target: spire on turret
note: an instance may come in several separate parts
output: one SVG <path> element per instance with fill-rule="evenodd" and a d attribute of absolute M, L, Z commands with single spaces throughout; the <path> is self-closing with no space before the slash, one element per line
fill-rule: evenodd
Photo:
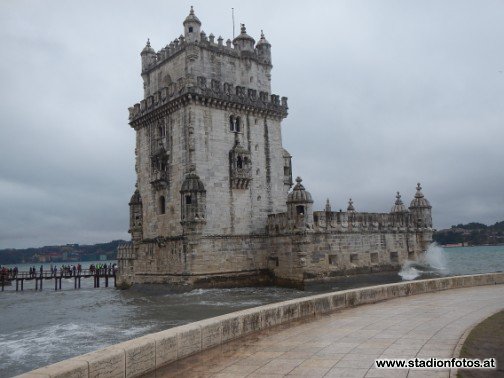
<path fill-rule="evenodd" d="M 420 183 L 417 183 L 416 192 L 416 193 L 413 200 L 411 201 L 410 208 L 431 208 L 431 206 L 429 202 L 424 196 L 422 192 L 422 188 Z"/>
<path fill-rule="evenodd" d="M 401 199 L 401 196 L 399 192 L 397 192 L 396 196 L 396 200 L 394 206 L 392 207 L 390 212 L 393 213 L 403 213 L 408 212 L 407 208 L 406 207 Z"/>
<path fill-rule="evenodd" d="M 194 11 L 193 6 L 191 6 L 189 15 L 185 19 L 183 23 L 184 29 L 184 35 L 188 43 L 197 42 L 200 36 L 200 32 L 201 22 L 195 14 Z"/>
<path fill-rule="evenodd" d="M 350 198 L 348 203 L 347 212 L 355 212 L 355 209 L 353 205 L 353 201 L 352 198 Z"/>
<path fill-rule="evenodd" d="M 254 50 L 255 40 L 250 36 L 246 33 L 246 29 L 245 24 L 241 24 L 241 33 L 233 40 L 233 44 L 235 48 L 241 51 L 248 51 L 253 52 Z"/>

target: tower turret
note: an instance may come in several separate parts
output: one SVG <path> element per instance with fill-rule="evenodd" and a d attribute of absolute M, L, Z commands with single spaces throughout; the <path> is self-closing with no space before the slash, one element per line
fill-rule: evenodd
<path fill-rule="evenodd" d="M 348 203 L 347 212 L 354 213 L 356 212 L 354 205 L 353 207 L 353 202 L 352 198 L 350 198 Z"/>
<path fill-rule="evenodd" d="M 391 209 L 390 213 L 395 214 L 400 214 L 408 212 L 408 210 L 401 199 L 401 196 L 399 192 L 397 192 L 396 196 L 396 200 L 394 205 Z"/>
<path fill-rule="evenodd" d="M 234 48 L 242 52 L 248 52 L 253 53 L 254 51 L 255 40 L 250 36 L 246 33 L 246 29 L 245 24 L 241 24 L 241 32 L 233 41 Z"/>
<path fill-rule="evenodd" d="M 262 30 L 261 31 L 261 36 L 256 46 L 258 57 L 259 58 L 261 62 L 271 65 L 271 45 L 266 39 Z"/>
<path fill-rule="evenodd" d="M 133 241 L 140 241 L 143 237 L 143 230 L 142 232 L 143 225 L 142 202 L 139 190 L 137 189 L 132 196 L 129 203 L 130 211 L 130 227 L 128 232 L 130 233 Z"/>
<path fill-rule="evenodd" d="M 432 223 L 431 206 L 428 200 L 426 199 L 421 191 L 422 188 L 419 182 L 417 185 L 416 192 L 414 199 L 412 200 L 409 208 L 413 215 L 414 221 L 417 227 L 432 228 Z"/>
<path fill-rule="evenodd" d="M 151 39 L 148 39 L 146 45 L 142 51 L 140 55 L 141 55 L 142 67 L 142 72 L 144 71 L 154 63 L 155 63 L 156 59 L 156 54 L 155 50 L 151 47 L 150 40 Z"/>
<path fill-rule="evenodd" d="M 190 13 L 186 18 L 183 23 L 185 40 L 189 43 L 195 42 L 199 40 L 200 34 L 201 22 L 195 14 L 194 11 L 193 6 L 191 6 Z"/>
<path fill-rule="evenodd" d="M 202 231 L 200 226 L 206 223 L 206 191 L 204 185 L 194 170 L 194 167 L 191 167 L 191 171 L 187 173 L 184 180 L 180 191 L 181 197 L 181 223 L 184 229 L 184 234 Z"/>
<path fill-rule="evenodd" d="M 310 228 L 313 223 L 313 200 L 311 194 L 305 190 L 304 186 L 301 184 L 302 180 L 299 176 L 296 179 L 296 184 L 293 189 L 288 195 L 287 203 L 288 213 L 288 217 L 295 228 Z"/>

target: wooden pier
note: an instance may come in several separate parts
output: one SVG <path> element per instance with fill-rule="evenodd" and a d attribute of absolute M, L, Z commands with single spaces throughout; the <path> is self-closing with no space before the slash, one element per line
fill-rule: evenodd
<path fill-rule="evenodd" d="M 9 277 L 1 276 L 0 281 L 1 291 L 4 291 L 4 286 L 11 286 L 15 281 L 16 291 L 24 291 L 24 281 L 35 281 L 35 290 L 37 291 L 42 290 L 44 281 L 50 280 L 50 281 L 54 280 L 54 290 L 57 291 L 62 289 L 62 279 L 74 278 L 74 289 L 81 289 L 81 279 L 93 278 L 94 282 L 94 288 L 99 288 L 102 283 L 104 287 L 109 287 L 110 280 L 113 279 L 113 284 L 116 288 L 116 270 L 111 268 L 106 269 L 95 269 L 97 270 L 84 269 L 80 271 L 66 271 L 54 273 L 54 272 L 47 271 L 32 273 L 24 271 L 22 272 L 18 272 L 14 277 L 10 276 Z"/>

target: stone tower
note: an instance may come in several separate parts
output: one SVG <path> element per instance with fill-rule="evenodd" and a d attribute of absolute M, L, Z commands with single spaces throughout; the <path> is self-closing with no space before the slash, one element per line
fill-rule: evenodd
<path fill-rule="evenodd" d="M 141 54 L 144 99 L 129 109 L 130 126 L 136 131 L 136 156 L 137 190 L 131 202 L 131 231 L 137 258 L 129 268 L 150 277 L 180 274 L 223 273 L 216 265 L 215 272 L 204 272 L 188 262 L 187 253 L 196 261 L 198 253 L 193 247 L 207 236 L 212 238 L 212 248 L 217 254 L 219 247 L 215 245 L 216 237 L 242 237 L 248 235 L 262 235 L 266 234 L 267 214 L 286 211 L 286 195 L 291 186 L 291 155 L 282 147 L 281 120 L 287 116 L 287 98 L 271 94 L 271 46 L 262 32 L 257 45 L 242 23 L 240 33 L 233 41 L 207 36 L 201 28 L 202 24 L 192 8 L 183 23 L 183 34 L 156 52 L 148 41 Z M 170 249 L 182 253 L 176 265 L 165 250 Z"/>

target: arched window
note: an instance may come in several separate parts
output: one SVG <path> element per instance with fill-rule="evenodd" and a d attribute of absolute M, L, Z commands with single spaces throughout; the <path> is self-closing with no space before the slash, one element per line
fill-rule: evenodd
<path fill-rule="evenodd" d="M 238 156 L 237 161 L 237 168 L 241 169 L 242 167 L 243 169 L 243 165 L 241 156 Z"/>
<path fill-rule="evenodd" d="M 193 31 L 193 27 L 189 27 L 188 29 L 189 33 L 192 33 Z"/>
<path fill-rule="evenodd" d="M 165 214 L 166 210 L 166 205 L 165 198 L 164 196 L 160 196 L 159 201 L 159 210 L 160 214 Z"/>
<path fill-rule="evenodd" d="M 192 204 L 192 199 L 191 195 L 186 195 L 185 198 L 185 203 L 188 205 Z"/>
<path fill-rule="evenodd" d="M 240 132 L 241 125 L 241 121 L 240 117 L 230 116 L 229 121 L 229 128 L 231 132 Z"/>

